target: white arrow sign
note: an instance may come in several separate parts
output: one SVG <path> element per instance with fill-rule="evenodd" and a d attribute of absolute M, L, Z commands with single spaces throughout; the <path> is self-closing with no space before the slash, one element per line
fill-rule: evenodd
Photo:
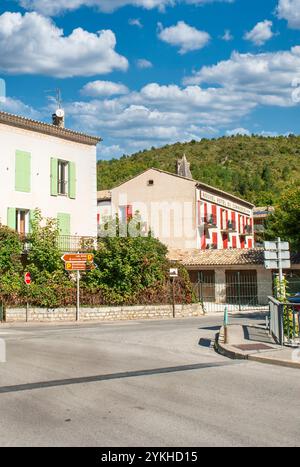
<path fill-rule="evenodd" d="M 264 242 L 264 249 L 269 251 L 281 249 L 279 250 L 284 251 L 288 251 L 289 249 L 289 243 L 287 242 L 278 242 L 280 243 L 274 242 Z"/>
<path fill-rule="evenodd" d="M 264 256 L 265 260 L 274 260 L 278 261 L 279 260 L 277 251 L 264 251 Z M 288 251 L 282 251 L 281 254 L 281 259 L 284 260 L 290 260 L 290 252 Z"/>
<path fill-rule="evenodd" d="M 265 268 L 269 270 L 269 269 L 273 270 L 274 269 L 278 269 L 279 267 L 279 263 L 278 261 L 268 260 L 266 261 L 265 262 Z M 282 263 L 282 269 L 290 269 L 291 267 L 291 262 L 288 260 L 284 260 L 280 263 Z"/>

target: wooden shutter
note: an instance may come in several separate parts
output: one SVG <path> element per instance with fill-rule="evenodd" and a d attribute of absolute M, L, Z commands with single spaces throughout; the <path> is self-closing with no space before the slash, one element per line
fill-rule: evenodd
<path fill-rule="evenodd" d="M 126 206 L 126 220 L 129 221 L 133 218 L 133 210 L 131 205 L 127 205 L 129 206 Z"/>
<path fill-rule="evenodd" d="M 29 193 L 31 190 L 31 154 L 27 152 L 21 151 L 16 151 L 15 158 L 15 190 L 21 192 L 25 192 Z"/>
<path fill-rule="evenodd" d="M 73 162 L 69 162 L 68 165 L 68 190 L 69 198 L 74 199 L 76 198 L 76 164 Z"/>
<path fill-rule="evenodd" d="M 54 158 L 51 158 L 50 177 L 50 191 L 52 196 L 58 196 L 58 159 Z"/>
<path fill-rule="evenodd" d="M 7 226 L 14 230 L 16 230 L 16 208 L 8 208 L 7 211 Z"/>
<path fill-rule="evenodd" d="M 58 221 L 58 225 L 61 237 L 62 236 L 69 236 L 70 234 L 70 214 L 64 213 L 58 213 L 57 217 Z"/>
<path fill-rule="evenodd" d="M 213 247 L 214 245 L 217 249 L 218 247 L 218 233 L 216 232 L 215 231 L 212 235 L 212 241 Z"/>

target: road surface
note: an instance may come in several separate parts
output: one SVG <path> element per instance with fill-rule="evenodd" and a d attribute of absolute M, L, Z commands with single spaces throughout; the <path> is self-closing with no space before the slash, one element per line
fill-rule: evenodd
<path fill-rule="evenodd" d="M 300 374 L 298 370 L 247 362 L 232 361 L 215 353 L 210 345 L 222 321 L 222 316 L 212 315 L 205 317 L 181 320 L 121 322 L 111 324 L 57 325 L 0 326 L 0 338 L 5 339 L 7 347 L 7 363 L 0 364 L 0 446 L 158 446 L 300 446 Z M 230 322 L 257 323 L 263 320 L 254 316 L 243 315 Z"/>

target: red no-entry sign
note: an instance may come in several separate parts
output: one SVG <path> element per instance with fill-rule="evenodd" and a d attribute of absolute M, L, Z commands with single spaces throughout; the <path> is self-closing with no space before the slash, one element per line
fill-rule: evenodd
<path fill-rule="evenodd" d="M 29 285 L 31 284 L 31 275 L 28 271 L 27 273 L 25 273 L 24 279 L 26 284 Z"/>

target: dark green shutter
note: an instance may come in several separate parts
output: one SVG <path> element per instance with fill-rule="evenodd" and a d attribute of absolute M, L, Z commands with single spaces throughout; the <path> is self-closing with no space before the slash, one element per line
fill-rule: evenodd
<path fill-rule="evenodd" d="M 7 211 L 7 226 L 14 230 L 16 230 L 16 208 L 8 208 Z"/>
<path fill-rule="evenodd" d="M 27 152 L 17 150 L 15 157 L 15 191 L 25 192 L 29 193 L 31 190 L 31 154 Z"/>
<path fill-rule="evenodd" d="M 50 178 L 51 195 L 54 196 L 58 196 L 58 159 L 54 158 L 51 158 Z"/>
<path fill-rule="evenodd" d="M 69 162 L 68 167 L 68 184 L 69 198 L 74 199 L 76 198 L 76 164 L 73 162 Z"/>

